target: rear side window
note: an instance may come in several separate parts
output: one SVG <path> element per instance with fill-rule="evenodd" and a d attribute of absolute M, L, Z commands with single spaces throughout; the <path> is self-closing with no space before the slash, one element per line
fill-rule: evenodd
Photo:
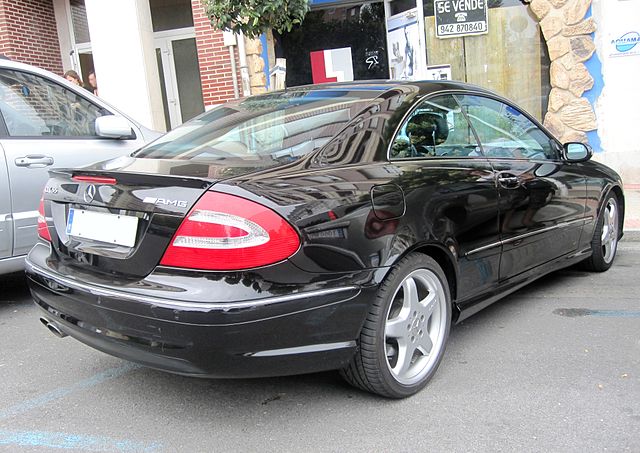
<path fill-rule="evenodd" d="M 323 146 L 370 104 L 379 93 L 375 91 L 319 90 L 305 90 L 301 89 L 252 97 L 242 101 L 224 104 L 197 117 L 172 131 L 139 151 L 135 157 L 166 159 L 207 160 L 231 159 L 255 161 L 262 161 L 265 165 L 292 161 Z"/>
<path fill-rule="evenodd" d="M 0 110 L 10 137 L 78 137 L 95 136 L 95 119 L 105 113 L 102 109 L 76 93 L 43 77 L 28 73 L 2 69 L 0 73 Z"/>

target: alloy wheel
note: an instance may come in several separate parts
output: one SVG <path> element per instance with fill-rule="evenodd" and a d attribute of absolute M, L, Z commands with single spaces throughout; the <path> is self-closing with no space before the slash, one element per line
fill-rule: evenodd
<path fill-rule="evenodd" d="M 394 294 L 387 313 L 384 333 L 387 363 L 390 372 L 399 383 L 406 385 L 412 385 L 423 379 L 438 362 L 438 353 L 443 346 L 446 333 L 446 319 L 447 311 L 445 305 L 447 301 L 442 283 L 435 273 L 427 269 L 417 269 L 406 276 Z"/>
<path fill-rule="evenodd" d="M 601 239 L 601 243 L 603 254 L 603 258 L 606 263 L 610 263 L 614 258 L 616 251 L 618 239 L 618 212 L 616 200 L 614 198 L 610 198 L 607 203 L 603 215 L 603 223 Z"/>

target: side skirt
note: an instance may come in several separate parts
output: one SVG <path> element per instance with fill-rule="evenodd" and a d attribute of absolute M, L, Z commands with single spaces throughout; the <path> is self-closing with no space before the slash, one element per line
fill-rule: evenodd
<path fill-rule="evenodd" d="M 453 320 L 456 324 L 466 319 L 497 301 L 522 288 L 538 279 L 558 270 L 569 267 L 582 261 L 590 256 L 592 252 L 590 248 L 588 248 L 570 255 L 561 257 L 555 260 L 537 267 L 504 281 L 500 282 L 494 291 L 481 295 L 469 300 L 456 301 L 454 313 L 459 312 L 458 316 Z"/>

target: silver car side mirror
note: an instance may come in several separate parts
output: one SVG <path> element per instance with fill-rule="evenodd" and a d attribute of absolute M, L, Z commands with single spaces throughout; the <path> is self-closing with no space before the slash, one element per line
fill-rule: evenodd
<path fill-rule="evenodd" d="M 124 117 L 113 115 L 107 115 L 96 118 L 95 123 L 95 131 L 97 135 L 101 137 L 117 139 L 128 138 L 133 135 L 131 124 Z"/>

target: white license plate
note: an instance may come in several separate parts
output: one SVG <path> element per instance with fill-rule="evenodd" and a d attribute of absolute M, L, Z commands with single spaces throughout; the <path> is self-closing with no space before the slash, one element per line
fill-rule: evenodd
<path fill-rule="evenodd" d="M 66 231 L 67 235 L 78 238 L 94 240 L 101 242 L 131 247 L 135 245 L 138 217 L 90 211 L 71 208 L 68 217 Z"/>

